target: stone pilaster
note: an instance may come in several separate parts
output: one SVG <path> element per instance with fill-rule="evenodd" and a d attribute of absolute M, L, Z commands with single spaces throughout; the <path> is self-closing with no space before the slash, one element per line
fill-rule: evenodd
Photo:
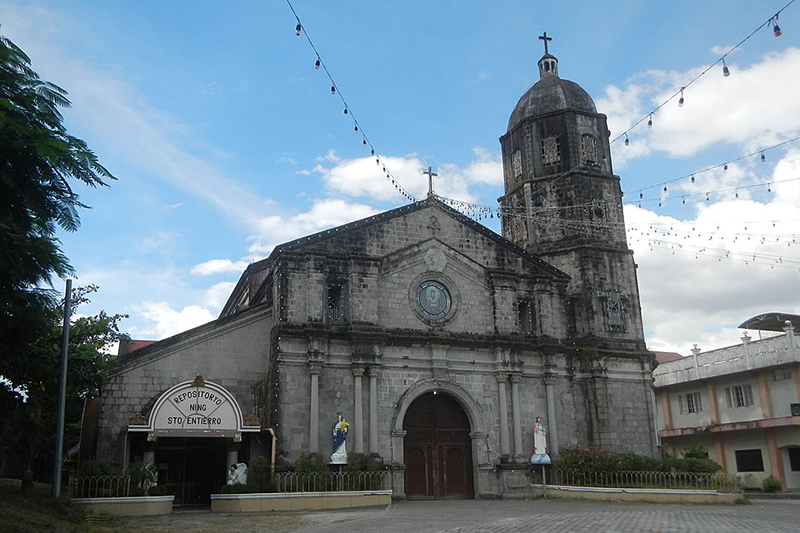
<path fill-rule="evenodd" d="M 364 449 L 363 445 L 364 441 L 363 432 L 363 406 L 362 383 L 362 377 L 365 371 L 364 367 L 358 366 L 353 366 L 352 371 L 354 382 L 354 409 L 353 432 L 354 446 L 353 451 L 356 453 L 363 453 Z"/>
<path fill-rule="evenodd" d="M 558 432 L 558 427 L 555 409 L 554 388 L 555 375 L 550 365 L 548 365 L 544 375 L 544 379 L 547 405 L 547 427 L 549 443 L 548 453 L 552 457 L 556 457 L 559 451 Z"/>
<path fill-rule="evenodd" d="M 509 377 L 511 384 L 512 416 L 514 447 L 514 453 L 515 459 L 519 459 L 523 457 L 522 437 L 522 433 L 519 390 L 520 374 L 516 373 L 511 373 Z"/>
<path fill-rule="evenodd" d="M 368 368 L 369 384 L 369 454 L 379 454 L 378 441 L 378 411 L 377 388 L 377 382 L 380 371 L 380 367 L 372 367 Z"/>
<path fill-rule="evenodd" d="M 319 453 L 319 376 L 321 369 L 321 363 L 309 363 L 309 370 L 311 379 L 310 396 L 310 415 L 309 448 L 309 453 Z"/>
<path fill-rule="evenodd" d="M 500 448 L 501 458 L 508 458 L 510 454 L 508 419 L 508 411 L 506 386 L 508 381 L 508 373 L 499 373 L 495 375 L 498 385 L 499 411 L 498 413 L 500 425 Z"/>

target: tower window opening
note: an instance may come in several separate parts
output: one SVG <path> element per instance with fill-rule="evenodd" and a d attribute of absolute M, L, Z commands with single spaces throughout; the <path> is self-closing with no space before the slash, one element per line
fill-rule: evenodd
<path fill-rule="evenodd" d="M 513 176 L 516 178 L 522 175 L 523 172 L 522 167 L 522 157 L 520 149 L 513 151 L 512 158 L 512 166 Z"/>
<path fill-rule="evenodd" d="M 587 134 L 582 136 L 582 158 L 584 163 L 588 165 L 596 165 L 598 162 L 598 151 L 596 139 L 592 136 Z"/>
<path fill-rule="evenodd" d="M 560 146 L 557 137 L 553 136 L 542 138 L 541 145 L 542 143 L 542 160 L 544 165 L 550 165 L 560 163 Z"/>

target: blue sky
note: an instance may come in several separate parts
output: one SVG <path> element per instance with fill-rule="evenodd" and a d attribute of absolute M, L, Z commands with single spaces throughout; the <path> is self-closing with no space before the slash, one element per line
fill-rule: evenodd
<path fill-rule="evenodd" d="M 430 163 L 442 175 L 435 187 L 441 195 L 494 207 L 502 191 L 498 140 L 519 97 L 539 78 L 536 63 L 543 51 L 536 37 L 546 30 L 562 76 L 582 85 L 608 117 L 613 137 L 627 129 L 783 7 L 789 0 L 679 2 L 442 2 L 292 1 L 298 14 L 350 108 L 347 116 L 323 71 L 314 69 L 315 55 L 305 37 L 295 37 L 295 19 L 285 0 L 238 2 L 0 1 L 0 31 L 28 52 L 39 75 L 67 89 L 74 106 L 64 112 L 70 132 L 86 140 L 117 179 L 109 189 L 79 191 L 91 210 L 82 212 L 82 228 L 60 238 L 77 272 L 77 284 L 97 283 L 100 288 L 87 312 L 103 310 L 130 314 L 122 327 L 135 338 L 163 338 L 215 318 L 243 268 L 281 242 L 406 203 L 380 173 L 362 142 L 364 133 L 400 183 L 418 198 L 427 185 L 419 170 Z M 688 353 L 694 342 L 704 349 L 738 343 L 737 323 L 762 311 L 800 311 L 800 141 L 766 152 L 766 164 L 753 157 L 669 185 L 666 194 L 658 184 L 800 136 L 800 2 L 780 14 L 781 38 L 764 27 L 725 60 L 733 73 L 724 79 L 719 65 L 686 89 L 683 108 L 672 100 L 653 117 L 653 129 L 642 124 L 629 133 L 631 146 L 612 145 L 614 169 L 622 178 L 630 243 L 636 254 L 645 324 L 650 348 Z M 353 116 L 362 128 L 353 132 Z"/>

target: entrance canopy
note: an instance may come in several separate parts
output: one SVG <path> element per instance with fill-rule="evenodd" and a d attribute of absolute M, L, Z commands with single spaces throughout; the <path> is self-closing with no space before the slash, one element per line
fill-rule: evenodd
<path fill-rule="evenodd" d="M 155 403 L 150 413 L 146 424 L 141 420 L 132 419 L 128 427 L 129 432 L 147 432 L 157 436 L 210 437 L 240 437 L 242 432 L 259 432 L 261 428 L 258 420 L 245 419 L 238 404 L 233 395 L 224 388 L 214 383 L 204 381 L 200 375 L 193 380 L 177 384 L 162 394 Z"/>
<path fill-rule="evenodd" d="M 747 320 L 738 326 L 739 328 L 756 330 L 782 332 L 786 326 L 786 322 L 790 322 L 796 331 L 800 324 L 800 315 L 785 313 L 772 312 L 755 316 Z"/>

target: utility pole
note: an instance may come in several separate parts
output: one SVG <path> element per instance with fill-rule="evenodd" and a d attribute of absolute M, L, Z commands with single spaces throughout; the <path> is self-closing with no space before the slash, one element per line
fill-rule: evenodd
<path fill-rule="evenodd" d="M 72 280 L 67 278 L 66 285 L 62 338 L 61 355 L 61 364 L 60 385 L 58 401 L 58 412 L 56 436 L 56 444 L 52 485 L 52 496 L 58 498 L 61 494 L 61 485 L 63 461 L 63 453 L 65 422 L 65 410 L 68 354 L 71 307 L 71 302 Z"/>

